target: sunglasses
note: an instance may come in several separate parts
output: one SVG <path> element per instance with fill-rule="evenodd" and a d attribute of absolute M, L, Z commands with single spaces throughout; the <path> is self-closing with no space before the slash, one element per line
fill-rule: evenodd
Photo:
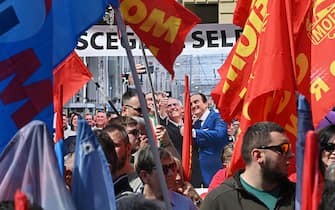
<path fill-rule="evenodd" d="M 141 107 L 139 107 L 137 108 L 130 105 L 126 105 L 128 104 L 124 105 L 131 108 L 134 110 L 139 113 L 142 113 L 142 111 Z"/>
<path fill-rule="evenodd" d="M 177 166 L 175 162 L 172 163 L 167 165 L 163 165 L 162 163 L 162 167 L 164 175 L 167 175 L 169 171 L 170 168 L 172 171 L 176 171 Z"/>
<path fill-rule="evenodd" d="M 324 150 L 328 152 L 333 152 L 335 149 L 335 144 L 331 143 L 326 143 L 328 144 L 324 145 L 322 150 Z"/>
<path fill-rule="evenodd" d="M 257 149 L 267 149 L 280 153 L 282 155 L 287 155 L 291 150 L 291 144 L 289 143 L 283 143 L 279 145 L 267 146 L 262 146 Z"/>

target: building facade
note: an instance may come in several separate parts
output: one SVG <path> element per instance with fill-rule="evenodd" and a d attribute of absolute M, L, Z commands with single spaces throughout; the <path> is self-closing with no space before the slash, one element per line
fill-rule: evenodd
<path fill-rule="evenodd" d="M 214 23 L 225 24 L 231 24 L 232 22 L 233 14 L 236 4 L 237 0 L 180 0 L 179 2 L 199 16 L 203 21 L 204 19 L 204 23 L 213 23 L 214 20 L 216 22 Z"/>

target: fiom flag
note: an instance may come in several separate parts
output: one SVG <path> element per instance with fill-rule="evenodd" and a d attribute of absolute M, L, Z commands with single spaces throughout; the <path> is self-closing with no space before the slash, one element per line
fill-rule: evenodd
<path fill-rule="evenodd" d="M 103 15 L 108 2 L 105 0 L 37 0 L 26 1 L 4 0 L 0 2 L 1 9 L 0 14 L 0 106 L 1 113 L 0 128 L 0 153 L 4 148 L 8 142 L 18 129 L 33 120 L 41 120 L 45 122 L 50 130 L 52 130 L 53 111 L 52 96 L 52 70 L 75 48 L 78 36 L 91 25 L 99 20 Z"/>
<path fill-rule="evenodd" d="M 280 1 L 269 1 L 257 0 L 252 2 L 250 9 L 248 18 L 245 23 L 243 32 L 241 37 L 234 47 L 226 62 L 219 71 L 222 77 L 222 80 L 219 85 L 212 93 L 215 101 L 224 119 L 230 119 L 241 113 L 241 134 L 236 143 L 230 167 L 233 171 L 244 166 L 241 155 L 242 138 L 241 138 L 247 127 L 259 121 L 272 121 L 277 123 L 285 128 L 295 151 L 295 138 L 297 130 L 296 100 L 295 93 L 296 88 L 295 79 L 294 37 L 291 16 L 292 18 L 292 2 L 288 0 Z M 290 172 L 295 171 L 294 164 L 291 164 Z"/>
<path fill-rule="evenodd" d="M 249 16 L 251 9 L 252 1 L 254 0 L 238 0 L 236 4 L 235 11 L 233 17 L 233 24 L 234 24 L 243 28 Z"/>
<path fill-rule="evenodd" d="M 310 7 L 299 32 L 297 36 L 296 47 L 296 64 L 297 68 L 296 75 L 296 81 L 299 92 L 306 96 L 307 99 L 311 106 L 314 127 L 316 127 L 324 117 L 334 106 L 335 90 L 335 57 L 333 50 L 335 47 L 335 40 L 334 36 L 335 24 L 334 18 L 335 8 L 335 2 L 330 0 L 326 0 L 324 1 L 317 1 Z"/>
<path fill-rule="evenodd" d="M 140 1 L 124 0 L 120 0 L 120 10 L 125 21 L 131 27 L 161 64 L 169 71 L 173 78 L 174 75 L 173 66 L 176 58 L 183 50 L 185 39 L 188 33 L 194 26 L 200 22 L 200 19 L 184 7 L 174 0 L 144 0 Z"/>
<path fill-rule="evenodd" d="M 297 129 L 297 117 L 293 110 L 294 98 L 294 93 L 298 92 L 305 96 L 310 105 L 312 113 L 313 124 L 315 128 L 324 117 L 334 106 L 333 101 L 328 99 L 335 97 L 335 85 L 333 81 L 335 76 L 335 58 L 332 51 L 335 45 L 335 40 L 332 35 L 335 28 L 333 17 L 335 6 L 334 1 L 316 1 L 312 4 L 310 0 L 304 1 L 280 1 L 283 6 L 274 7 L 270 6 L 280 2 L 253 0 L 250 5 L 248 20 L 244 22 L 243 15 L 237 16 L 236 23 L 240 23 L 245 26 L 243 34 L 226 63 L 219 71 L 223 79 L 213 91 L 214 98 L 224 118 L 229 119 L 232 114 L 243 113 L 240 119 L 263 120 L 273 120 L 282 125 L 288 132 L 292 140 Z M 280 101 L 276 101 L 268 97 L 266 101 L 261 102 L 265 95 L 252 97 L 256 100 L 250 100 L 250 95 L 261 93 L 260 86 L 271 88 L 276 91 L 272 97 L 276 96 Z M 275 58 L 282 49 L 286 49 L 287 60 L 282 60 Z M 284 80 L 290 87 L 283 85 L 281 93 L 276 90 Z M 263 68 L 264 73 L 257 73 L 259 64 L 264 62 Z M 274 33 L 268 33 L 274 26 L 278 26 Z M 242 132 L 246 128 L 241 121 Z M 270 35 L 267 39 L 263 39 L 264 34 Z M 250 0 L 241 1 L 248 5 Z M 263 50 L 261 46 L 268 46 L 268 49 Z M 278 48 L 271 48 L 277 44 L 279 44 Z M 259 118 L 261 114 L 268 117 Z M 277 17 L 273 17 L 277 10 Z M 248 10 L 242 7 L 236 7 L 241 9 Z M 252 72 L 248 66 L 252 66 Z M 267 113 L 257 110 L 263 110 Z M 238 141 L 237 149 L 240 143 Z"/>

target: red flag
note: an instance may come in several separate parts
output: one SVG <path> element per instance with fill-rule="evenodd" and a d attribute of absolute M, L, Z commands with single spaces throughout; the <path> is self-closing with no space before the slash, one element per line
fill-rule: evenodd
<path fill-rule="evenodd" d="M 190 181 L 191 177 L 191 173 L 192 155 L 192 121 L 191 114 L 190 95 L 189 78 L 186 74 L 185 77 L 185 84 L 184 105 L 184 131 L 183 135 L 182 156 L 182 165 L 184 172 L 184 177 L 185 181 Z"/>
<path fill-rule="evenodd" d="M 63 85 L 60 85 L 56 88 L 59 88 L 57 98 L 57 104 L 55 104 L 56 123 L 56 127 L 55 138 L 53 139 L 55 143 L 54 149 L 55 147 L 55 152 L 58 164 L 58 165 L 61 175 L 64 175 L 64 162 L 63 143 L 64 138 L 63 121 L 63 116 L 62 112 L 63 108 Z"/>
<path fill-rule="evenodd" d="M 329 99 L 335 98 L 335 84 L 334 80 L 335 74 L 335 57 L 333 50 L 335 47 L 335 41 L 334 36 L 335 24 L 334 19 L 335 5 L 334 1 L 326 0 L 324 1 L 316 1 L 309 10 L 304 22 L 303 26 L 298 35 L 296 64 L 297 66 L 297 79 L 298 91 L 305 95 L 311 106 L 314 127 L 316 127 L 324 117 L 334 106 L 334 101 Z"/>
<path fill-rule="evenodd" d="M 54 101 L 54 109 L 56 113 L 56 128 L 55 147 L 56 155 L 58 160 L 58 164 L 61 174 L 64 174 L 64 164 L 62 148 L 63 130 L 62 111 L 63 107 L 63 103 L 65 103 L 85 84 L 91 79 L 92 75 L 91 73 L 83 63 L 79 57 L 74 51 L 53 71 L 54 81 L 53 93 Z"/>
<path fill-rule="evenodd" d="M 218 71 L 222 79 L 219 83 L 213 90 L 211 94 L 216 105 L 219 110 L 222 117 L 225 121 L 229 122 L 235 117 L 240 115 L 241 113 L 244 97 L 243 93 L 247 87 L 247 85 L 254 58 L 254 53 L 252 53 L 248 56 L 246 56 L 243 60 L 240 55 L 243 50 L 240 45 L 244 46 L 245 41 L 248 42 L 247 38 L 242 33 L 241 37 L 228 56 L 224 64 L 220 67 Z M 238 75 L 237 72 L 242 71 L 242 69 L 244 73 Z"/>
<path fill-rule="evenodd" d="M 53 72 L 54 80 L 54 103 L 55 107 L 59 102 L 60 86 L 63 86 L 63 95 L 62 100 L 65 104 L 78 90 L 92 78 L 92 74 L 87 68 L 76 53 L 72 52 L 63 62 L 55 68 Z M 55 108 L 56 111 L 56 106 Z"/>
<path fill-rule="evenodd" d="M 28 201 L 27 197 L 22 191 L 18 190 L 15 193 L 14 197 L 15 203 L 15 210 L 28 210 Z"/>
<path fill-rule="evenodd" d="M 295 146 L 295 139 L 297 128 L 296 121 L 297 123 L 294 72 L 294 52 L 292 24 L 290 17 L 292 16 L 291 7 L 292 9 L 291 1 L 287 0 L 283 1 L 261 1 L 256 4 L 252 5 L 249 17 L 245 25 L 241 39 L 237 43 L 228 60 L 229 64 L 224 64 L 222 72 L 227 72 L 222 83 L 221 94 L 219 98 L 219 110 L 223 109 L 223 118 L 227 120 L 227 115 L 236 114 L 241 113 L 241 133 L 236 143 L 230 166 L 232 172 L 243 166 L 241 151 L 242 140 L 241 137 L 247 128 L 252 124 L 259 121 L 272 121 L 281 125 L 285 128 L 293 146 Z M 292 164 L 291 171 L 294 171 L 294 164 Z"/>
<path fill-rule="evenodd" d="M 319 147 L 317 134 L 313 131 L 309 131 L 306 136 L 306 140 L 304 156 L 303 178 L 302 179 L 302 189 L 301 210 L 318 210 L 319 202 L 321 197 L 319 193 L 319 179 L 320 175 L 319 168 Z"/>
<path fill-rule="evenodd" d="M 253 0 L 238 0 L 235 9 L 233 19 L 233 24 L 237 25 L 243 28 L 248 18 L 250 10 L 252 3 Z"/>
<path fill-rule="evenodd" d="M 172 77 L 174 76 L 173 66 L 176 58 L 183 50 L 185 39 L 188 33 L 194 26 L 200 22 L 200 19 L 184 7 L 174 0 L 167 0 L 163 1 L 159 0 L 144 0 L 140 1 L 120 0 L 120 10 L 125 20 L 131 27 L 145 44 L 161 64 L 171 73 Z"/>
<path fill-rule="evenodd" d="M 63 85 L 58 85 L 60 86 L 56 88 L 59 88 L 57 97 L 57 104 L 55 105 L 56 121 L 56 128 L 55 142 L 60 141 L 58 140 L 64 139 L 63 121 Z M 55 101 L 56 103 L 56 100 Z"/>

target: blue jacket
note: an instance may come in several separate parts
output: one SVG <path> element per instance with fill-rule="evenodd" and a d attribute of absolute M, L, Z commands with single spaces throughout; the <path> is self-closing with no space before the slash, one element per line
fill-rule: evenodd
<path fill-rule="evenodd" d="M 209 115 L 203 124 L 200 129 L 195 129 L 196 134 L 196 138 L 193 139 L 194 144 L 199 148 L 199 159 L 200 169 L 203 182 L 207 188 L 212 178 L 218 170 L 222 168 L 221 156 L 221 152 L 223 148 L 228 142 L 227 125 L 221 118 L 220 114 L 214 111 L 210 111 Z"/>

